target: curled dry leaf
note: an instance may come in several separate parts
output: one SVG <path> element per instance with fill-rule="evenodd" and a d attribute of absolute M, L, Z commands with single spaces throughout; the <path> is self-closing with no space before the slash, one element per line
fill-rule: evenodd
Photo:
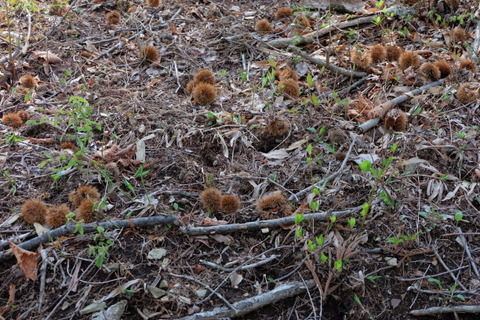
<path fill-rule="evenodd" d="M 63 62 L 64 61 L 55 54 L 50 51 L 34 51 L 32 54 L 32 58 L 46 61 L 46 62 L 54 64 Z"/>
<path fill-rule="evenodd" d="M 38 279 L 37 272 L 38 261 L 37 259 L 40 254 L 38 253 L 28 251 L 21 248 L 17 246 L 11 241 L 9 244 L 17 260 L 17 263 L 24 273 L 26 278 L 34 281 Z"/>

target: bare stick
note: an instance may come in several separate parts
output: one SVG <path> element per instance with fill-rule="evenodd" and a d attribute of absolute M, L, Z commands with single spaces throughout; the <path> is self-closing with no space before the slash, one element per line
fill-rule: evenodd
<path fill-rule="evenodd" d="M 230 268 L 219 265 L 215 263 L 204 260 L 200 260 L 200 262 L 204 264 L 213 268 L 216 268 L 220 270 L 230 272 L 235 271 L 239 271 L 257 267 L 261 265 L 266 264 L 280 257 L 280 255 L 273 255 L 265 259 L 252 264 L 241 266 L 237 268 Z"/>
<path fill-rule="evenodd" d="M 377 118 L 382 118 L 385 114 L 395 106 L 408 100 L 414 96 L 419 94 L 428 89 L 435 86 L 441 85 L 446 79 L 440 79 L 440 80 L 433 82 L 403 94 L 372 109 L 369 113 L 369 115 L 372 119 L 358 126 L 364 132 L 368 130 L 378 123 L 379 119 Z"/>
<path fill-rule="evenodd" d="M 194 278 L 189 276 L 176 274 L 170 273 L 171 276 L 187 279 L 196 283 L 204 287 L 219 298 L 232 310 L 239 311 L 237 310 L 236 310 L 234 306 L 220 294 L 212 289 L 209 285 L 205 284 L 202 282 Z"/>
<path fill-rule="evenodd" d="M 108 229 L 144 227 L 156 225 L 163 225 L 175 223 L 177 222 L 177 216 L 154 216 L 152 217 L 147 217 L 128 220 L 119 220 L 107 222 L 84 224 L 83 227 L 84 233 L 91 233 L 97 231 L 96 227 L 99 226 Z M 41 244 L 48 242 L 53 241 L 62 236 L 74 233 L 77 228 L 76 225 L 68 224 L 27 241 L 20 244 L 17 246 L 26 250 L 33 250 Z M 12 255 L 11 250 L 0 253 L 0 262 Z"/>
<path fill-rule="evenodd" d="M 466 291 L 467 291 L 467 289 L 459 280 L 454 273 L 450 270 L 441 257 L 436 249 L 437 248 L 434 248 L 434 252 L 437 258 L 442 265 L 449 273 L 451 277 L 455 282 L 456 283 L 458 283 L 461 288 Z"/>
<path fill-rule="evenodd" d="M 434 307 L 423 309 L 410 311 L 410 314 L 416 316 L 420 316 L 440 314 L 449 313 L 480 313 L 480 305 L 465 305 L 461 306 L 439 307 Z"/>
<path fill-rule="evenodd" d="M 302 195 L 312 190 L 313 189 L 323 185 L 323 184 L 327 183 L 335 178 L 342 173 L 345 169 L 346 164 L 348 161 L 356 141 L 356 138 L 354 138 L 344 159 L 342 163 L 340 168 L 336 172 L 316 183 L 302 190 L 291 196 L 290 196 L 288 200 L 291 201 L 298 198 L 298 196 Z"/>
<path fill-rule="evenodd" d="M 215 233 L 224 234 L 240 231 L 251 230 L 256 230 L 266 228 L 271 228 L 278 227 L 282 225 L 291 225 L 295 224 L 295 216 L 286 217 L 277 219 L 255 221 L 241 224 L 235 224 L 201 227 L 181 227 L 182 232 L 188 235 L 200 235 L 217 234 Z M 338 217 L 350 214 L 362 210 L 362 206 L 358 206 L 347 210 L 332 212 L 330 213 L 326 212 L 322 212 L 307 214 L 303 215 L 303 221 L 326 220 L 330 219 L 330 217 L 334 215 Z"/>
<path fill-rule="evenodd" d="M 472 45 L 473 60 L 477 63 L 479 62 L 480 48 L 480 18 L 477 23 L 475 34 L 475 38 L 473 46 Z"/>
<path fill-rule="evenodd" d="M 473 257 L 472 256 L 468 243 L 466 239 L 462 233 L 462 230 L 459 226 L 457 229 L 460 234 L 459 237 L 460 241 L 461 241 L 469 259 L 473 270 L 477 277 L 478 278 L 480 278 L 480 274 L 475 261 Z"/>
<path fill-rule="evenodd" d="M 47 252 L 48 254 L 49 249 L 42 249 L 41 252 L 42 264 L 40 268 L 40 285 L 39 292 L 38 305 L 37 309 L 38 313 L 41 313 L 41 309 L 44 302 L 45 292 L 46 273 L 47 269 L 48 259 Z"/>
<path fill-rule="evenodd" d="M 296 53 L 300 56 L 309 61 L 336 73 L 344 75 L 350 77 L 357 77 L 359 78 L 364 77 L 367 75 L 365 72 L 361 72 L 353 71 L 336 66 L 331 64 L 324 60 L 315 58 L 311 56 L 296 47 L 297 46 L 290 45 L 287 47 Z"/>
<path fill-rule="evenodd" d="M 283 48 L 287 47 L 293 43 L 297 45 L 301 45 L 311 43 L 318 40 L 322 36 L 330 35 L 331 33 L 341 29 L 372 23 L 373 19 L 379 14 L 361 17 L 360 18 L 332 25 L 325 28 L 320 29 L 300 37 L 281 38 L 272 40 L 266 43 L 269 46 L 277 48 Z"/>
<path fill-rule="evenodd" d="M 293 282 L 281 285 L 270 291 L 244 300 L 239 301 L 233 304 L 234 310 L 224 307 L 212 309 L 214 310 L 199 313 L 178 319 L 179 320 L 190 320 L 211 319 L 215 319 L 231 317 L 236 317 L 244 315 L 261 308 L 267 305 L 275 303 L 281 300 L 301 294 L 314 287 L 315 285 L 314 280 L 309 280 L 305 282 Z"/>

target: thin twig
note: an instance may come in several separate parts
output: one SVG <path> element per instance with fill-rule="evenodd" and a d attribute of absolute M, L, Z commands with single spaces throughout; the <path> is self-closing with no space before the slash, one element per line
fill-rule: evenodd
<path fill-rule="evenodd" d="M 424 309 L 414 310 L 410 311 L 410 314 L 416 316 L 422 316 L 439 314 L 452 313 L 480 313 L 480 305 L 464 305 L 462 306 L 437 307 L 433 307 Z"/>
<path fill-rule="evenodd" d="M 407 101 L 416 95 L 420 94 L 424 91 L 432 87 L 440 85 L 446 80 L 441 78 L 440 80 L 433 82 L 403 94 L 391 100 L 381 104 L 374 108 L 369 112 L 370 120 L 359 125 L 358 127 L 364 132 L 365 132 L 377 125 L 381 118 L 391 109 L 395 106 Z"/>
<path fill-rule="evenodd" d="M 300 56 L 309 61 L 336 73 L 344 75 L 350 77 L 357 77 L 359 78 L 364 77 L 368 74 L 364 72 L 362 72 L 354 71 L 339 67 L 331 64 L 326 61 L 321 59 L 315 58 L 311 56 L 296 47 L 297 46 L 290 45 L 287 47 L 296 53 Z"/>
<path fill-rule="evenodd" d="M 476 265 L 475 259 L 472 256 L 468 243 L 466 239 L 462 234 L 462 230 L 459 226 L 457 229 L 460 234 L 459 236 L 458 236 L 466 252 L 473 270 L 477 277 L 478 278 L 480 279 L 480 274 L 478 269 Z"/>
<path fill-rule="evenodd" d="M 448 272 L 452 278 L 455 282 L 456 283 L 458 283 L 461 288 L 466 291 L 467 289 L 459 280 L 455 275 L 448 267 L 443 260 L 439 254 L 436 248 L 434 248 L 434 252 L 437 258 L 442 265 Z"/>
<path fill-rule="evenodd" d="M 273 255 L 265 259 L 252 264 L 246 265 L 236 268 L 232 268 L 224 267 L 215 263 L 204 260 L 200 260 L 200 262 L 208 266 L 224 271 L 230 272 L 235 271 L 239 271 L 257 267 L 261 265 L 266 264 L 280 257 L 280 255 Z"/>
<path fill-rule="evenodd" d="M 200 235 L 217 234 L 215 233 L 224 234 L 240 231 L 255 230 L 266 228 L 274 228 L 283 225 L 291 225 L 295 224 L 296 216 L 289 216 L 289 217 L 267 220 L 261 220 L 252 222 L 248 222 L 240 224 L 233 224 L 213 226 L 203 227 L 181 227 L 182 232 L 188 235 Z M 362 206 L 358 206 L 347 210 L 332 212 L 320 212 L 303 215 L 303 221 L 305 222 L 317 220 L 324 221 L 330 219 L 330 217 L 334 215 L 338 217 L 354 213 L 362 210 Z"/>
<path fill-rule="evenodd" d="M 236 311 L 223 307 L 181 318 L 177 320 L 190 320 L 211 319 L 215 319 L 233 317 L 238 317 L 247 314 L 264 306 L 269 305 L 281 300 L 301 294 L 314 287 L 315 285 L 314 280 L 309 280 L 305 282 L 293 282 L 281 285 L 272 290 L 256 296 L 234 303 L 233 306 L 237 311 Z"/>
<path fill-rule="evenodd" d="M 233 305 L 220 294 L 212 289 L 211 287 L 198 280 L 194 278 L 189 276 L 176 274 L 170 273 L 171 276 L 187 279 L 196 283 L 204 287 L 212 293 L 214 294 L 220 299 L 232 310 L 237 311 Z"/>
<path fill-rule="evenodd" d="M 343 161 L 340 168 L 334 173 L 318 182 L 304 189 L 289 197 L 288 201 L 293 201 L 294 199 L 298 199 L 298 196 L 300 196 L 312 190 L 313 189 L 323 185 L 334 179 L 339 175 L 345 170 L 346 163 L 349 161 L 350 155 L 356 142 L 356 136 L 351 143 L 348 151 L 347 152 Z"/>

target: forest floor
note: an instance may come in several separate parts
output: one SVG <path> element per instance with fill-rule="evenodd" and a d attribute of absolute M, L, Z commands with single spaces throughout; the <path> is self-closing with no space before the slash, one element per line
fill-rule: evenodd
<path fill-rule="evenodd" d="M 216 319 L 221 318 L 264 319 L 477 319 L 480 312 L 480 166 L 479 138 L 480 132 L 478 52 L 480 37 L 477 1 L 409 1 L 401 2 L 344 1 L 351 12 L 327 11 L 322 1 L 246 1 L 166 1 L 154 8 L 141 1 L 70 1 L 69 6 L 58 1 L 2 1 L 1 16 L 0 129 L 0 319 Z M 66 203 L 69 223 L 55 230 L 41 223 L 27 224 L 25 211 L 40 216 L 43 202 L 49 215 Z M 240 198 L 240 208 L 233 213 L 205 207 L 206 187 Z M 81 186 L 94 186 L 101 194 L 85 213 L 71 194 Z M 216 81 L 201 93 L 197 82 L 192 96 L 186 86 L 202 68 L 212 70 Z M 413 59 L 369 61 L 382 53 L 379 44 L 413 52 Z M 267 18 L 273 26 L 271 32 L 257 33 L 256 23 Z M 430 64 L 445 61 L 451 72 L 440 76 Z M 280 6 L 291 6 L 294 15 L 279 18 L 274 15 Z M 152 54 L 150 61 L 140 58 L 147 46 L 154 46 Z M 6 114 L 27 111 L 20 123 Z M 282 78 L 291 67 L 299 79 Z M 88 210 L 94 211 L 93 224 L 86 224 Z M 114 9 L 120 11 L 118 24 L 115 15 L 105 16 Z M 23 204 L 36 199 L 28 209 Z"/>

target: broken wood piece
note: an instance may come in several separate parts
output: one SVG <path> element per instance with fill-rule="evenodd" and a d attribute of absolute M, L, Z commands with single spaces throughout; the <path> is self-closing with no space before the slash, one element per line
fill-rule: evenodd
<path fill-rule="evenodd" d="M 177 320 L 189 320 L 212 319 L 238 317 L 259 309 L 263 307 L 277 302 L 284 299 L 299 295 L 311 289 L 315 286 L 315 280 L 308 280 L 304 282 L 293 282 L 280 285 L 272 290 L 259 295 L 236 302 L 232 304 L 235 309 L 231 309 L 226 307 L 219 307 L 212 310 L 191 315 L 186 317 L 180 318 Z"/>

